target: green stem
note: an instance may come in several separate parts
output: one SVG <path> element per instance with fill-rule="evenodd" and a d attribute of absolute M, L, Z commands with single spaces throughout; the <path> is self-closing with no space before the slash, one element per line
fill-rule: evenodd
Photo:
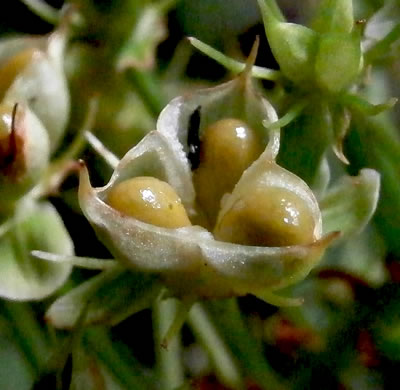
<path fill-rule="evenodd" d="M 50 351 L 50 347 L 46 336 L 42 330 L 40 325 L 37 320 L 33 311 L 29 305 L 25 303 L 20 303 L 4 301 L 3 300 L 2 307 L 12 325 L 13 332 L 20 347 L 36 374 L 39 374 L 45 370 L 48 362 L 48 358 Z"/>
<path fill-rule="evenodd" d="M 179 333 L 172 337 L 168 344 L 167 348 L 163 347 L 162 343 L 167 332 L 171 325 L 174 321 L 178 312 L 178 302 L 175 300 L 169 299 L 162 301 L 157 301 L 153 308 L 153 320 L 155 347 L 157 366 L 160 379 L 160 388 L 164 390 L 171 390 L 183 385 L 184 378 L 181 355 L 181 344 L 179 336 Z"/>
<path fill-rule="evenodd" d="M 365 55 L 365 62 L 370 63 L 384 59 L 391 53 L 391 49 L 394 45 L 396 41 L 400 40 L 400 23 L 394 27 L 382 40 L 377 43 L 370 49 L 369 49 Z"/>
<path fill-rule="evenodd" d="M 199 302 L 193 306 L 189 314 L 188 323 L 196 337 L 208 353 L 211 359 L 217 375 L 221 382 L 231 388 L 236 389 L 242 389 L 244 385 L 240 370 L 234 357 L 216 328 L 205 308 Z"/>
<path fill-rule="evenodd" d="M 152 389 L 148 381 L 144 376 L 142 372 L 138 370 L 139 363 L 134 360 L 132 356 L 126 359 L 117 351 L 105 330 L 101 328 L 93 328 L 86 331 L 83 336 L 83 341 L 86 345 L 89 351 L 92 351 L 104 364 L 123 387 L 127 389 L 133 389 L 148 390 Z"/>
<path fill-rule="evenodd" d="M 309 103 L 305 100 L 300 100 L 300 101 L 296 103 L 291 107 L 290 108 L 285 115 L 283 115 L 280 119 L 276 121 L 271 123 L 267 120 L 263 120 L 263 126 L 270 130 L 273 130 L 278 129 L 287 125 L 297 118 L 303 111 L 308 104 Z"/>
<path fill-rule="evenodd" d="M 200 51 L 220 64 L 229 70 L 234 73 L 240 73 L 245 69 L 246 65 L 245 63 L 235 60 L 227 56 L 219 51 L 199 40 L 193 37 L 188 38 L 192 45 Z M 267 80 L 272 81 L 276 81 L 280 79 L 281 75 L 279 71 L 258 66 L 252 66 L 252 70 L 251 73 L 253 77 Z"/>
<path fill-rule="evenodd" d="M 269 365 L 263 354 L 261 343 L 260 343 L 250 334 L 249 330 L 243 320 L 239 308 L 235 299 L 210 302 L 210 309 L 212 310 L 214 319 L 218 325 L 233 353 L 241 363 L 250 378 L 256 382 L 262 389 L 275 390 L 282 390 L 286 388 L 285 384 L 277 377 L 277 375 Z"/>
<path fill-rule="evenodd" d="M 134 69 L 127 69 L 126 74 L 127 80 L 130 82 L 142 99 L 150 113 L 155 117 L 157 117 L 164 107 L 166 103 L 166 98 L 163 96 L 161 88 L 160 89 L 161 82 L 156 80 L 155 75 L 148 72 L 141 71 Z"/>
<path fill-rule="evenodd" d="M 19 0 L 24 4 L 33 12 L 42 19 L 50 24 L 57 25 L 59 21 L 60 17 L 59 16 L 60 14 L 58 10 L 52 7 L 43 0 Z"/>

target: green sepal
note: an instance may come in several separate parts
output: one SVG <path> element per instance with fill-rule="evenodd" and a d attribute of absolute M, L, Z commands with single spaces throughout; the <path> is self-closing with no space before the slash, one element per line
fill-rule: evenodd
<path fill-rule="evenodd" d="M 371 169 L 362 169 L 357 177 L 344 176 L 337 185 L 329 189 L 320 203 L 323 223 L 323 230 L 325 234 L 334 231 L 340 231 L 342 235 L 346 236 L 360 232 L 364 228 L 371 218 L 375 211 L 378 202 L 380 186 L 380 177 L 379 173 Z"/>
<path fill-rule="evenodd" d="M 161 291 L 161 286 L 157 278 L 149 274 L 145 275 L 129 272 L 118 266 L 113 267 L 115 268 L 103 272 L 79 285 L 58 299 L 51 305 L 46 314 L 46 319 L 54 326 L 58 328 L 65 328 L 69 329 L 74 328 L 81 314 L 84 315 L 83 325 L 96 324 L 105 324 L 114 325 L 138 311 L 150 307 Z"/>
<path fill-rule="evenodd" d="M 0 284 L 0 296 L 13 300 L 36 300 L 45 298 L 63 285 L 70 274 L 72 266 L 66 263 L 49 263 L 35 258 L 29 253 L 33 250 L 41 250 L 68 255 L 73 254 L 73 243 L 59 215 L 50 203 L 35 203 L 28 201 L 20 205 L 15 216 L 17 222 L 0 240 L 1 263 Z"/>
<path fill-rule="evenodd" d="M 347 34 L 351 32 L 354 24 L 353 9 L 353 0 L 324 0 L 320 1 L 316 12 L 311 23 L 311 27 L 316 31 L 322 33 L 343 33 Z"/>

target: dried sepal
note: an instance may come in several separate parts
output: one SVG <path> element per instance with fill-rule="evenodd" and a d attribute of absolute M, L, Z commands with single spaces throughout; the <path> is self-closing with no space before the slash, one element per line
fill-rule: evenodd
<path fill-rule="evenodd" d="M 47 167 L 49 159 L 49 142 L 47 133 L 39 119 L 35 115 L 24 103 L 12 105 L 3 102 L 0 106 L 0 195 L 1 199 L 0 210 L 0 214 L 6 214 L 12 211 L 18 200 L 28 192 L 40 179 L 44 171 Z"/>

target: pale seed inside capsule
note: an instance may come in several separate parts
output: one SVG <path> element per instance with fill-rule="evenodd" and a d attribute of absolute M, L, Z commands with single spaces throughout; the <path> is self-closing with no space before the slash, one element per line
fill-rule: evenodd
<path fill-rule="evenodd" d="M 106 201 L 110 206 L 124 214 L 135 218 L 146 223 L 161 227 L 170 228 L 178 228 L 191 225 L 191 224 L 181 200 L 175 191 L 169 184 L 154 177 L 136 177 L 119 183 L 113 187 L 108 196 Z"/>
<path fill-rule="evenodd" d="M 193 173 L 193 179 L 197 197 L 197 202 L 206 215 L 210 226 L 214 226 L 220 207 L 220 203 L 224 194 L 231 192 L 244 171 L 258 158 L 262 151 L 262 146 L 260 141 L 254 131 L 244 122 L 238 119 L 228 118 L 224 118 L 214 123 L 205 129 L 201 138 L 200 153 L 200 162 L 199 166 Z"/>
<path fill-rule="evenodd" d="M 267 188 L 259 187 L 254 190 L 250 188 L 248 193 L 243 197 L 237 199 L 230 209 L 226 211 L 217 223 L 214 233 L 215 238 L 222 241 L 245 245 L 276 247 L 308 244 L 317 240 L 314 234 L 316 223 L 306 202 L 293 192 L 283 188 Z"/>

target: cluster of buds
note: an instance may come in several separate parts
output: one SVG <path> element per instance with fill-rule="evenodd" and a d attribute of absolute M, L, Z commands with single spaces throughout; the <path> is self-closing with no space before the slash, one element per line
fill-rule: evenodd
<path fill-rule="evenodd" d="M 297 24 L 286 22 L 272 0 L 258 0 L 264 22 L 265 29 L 270 46 L 284 76 L 296 84 L 310 90 L 317 88 L 324 93 L 337 93 L 345 89 L 354 82 L 362 69 L 361 32 L 358 24 L 354 21 L 352 1 L 346 0 L 325 0 L 321 2 L 319 11 L 311 24 L 312 28 Z"/>

